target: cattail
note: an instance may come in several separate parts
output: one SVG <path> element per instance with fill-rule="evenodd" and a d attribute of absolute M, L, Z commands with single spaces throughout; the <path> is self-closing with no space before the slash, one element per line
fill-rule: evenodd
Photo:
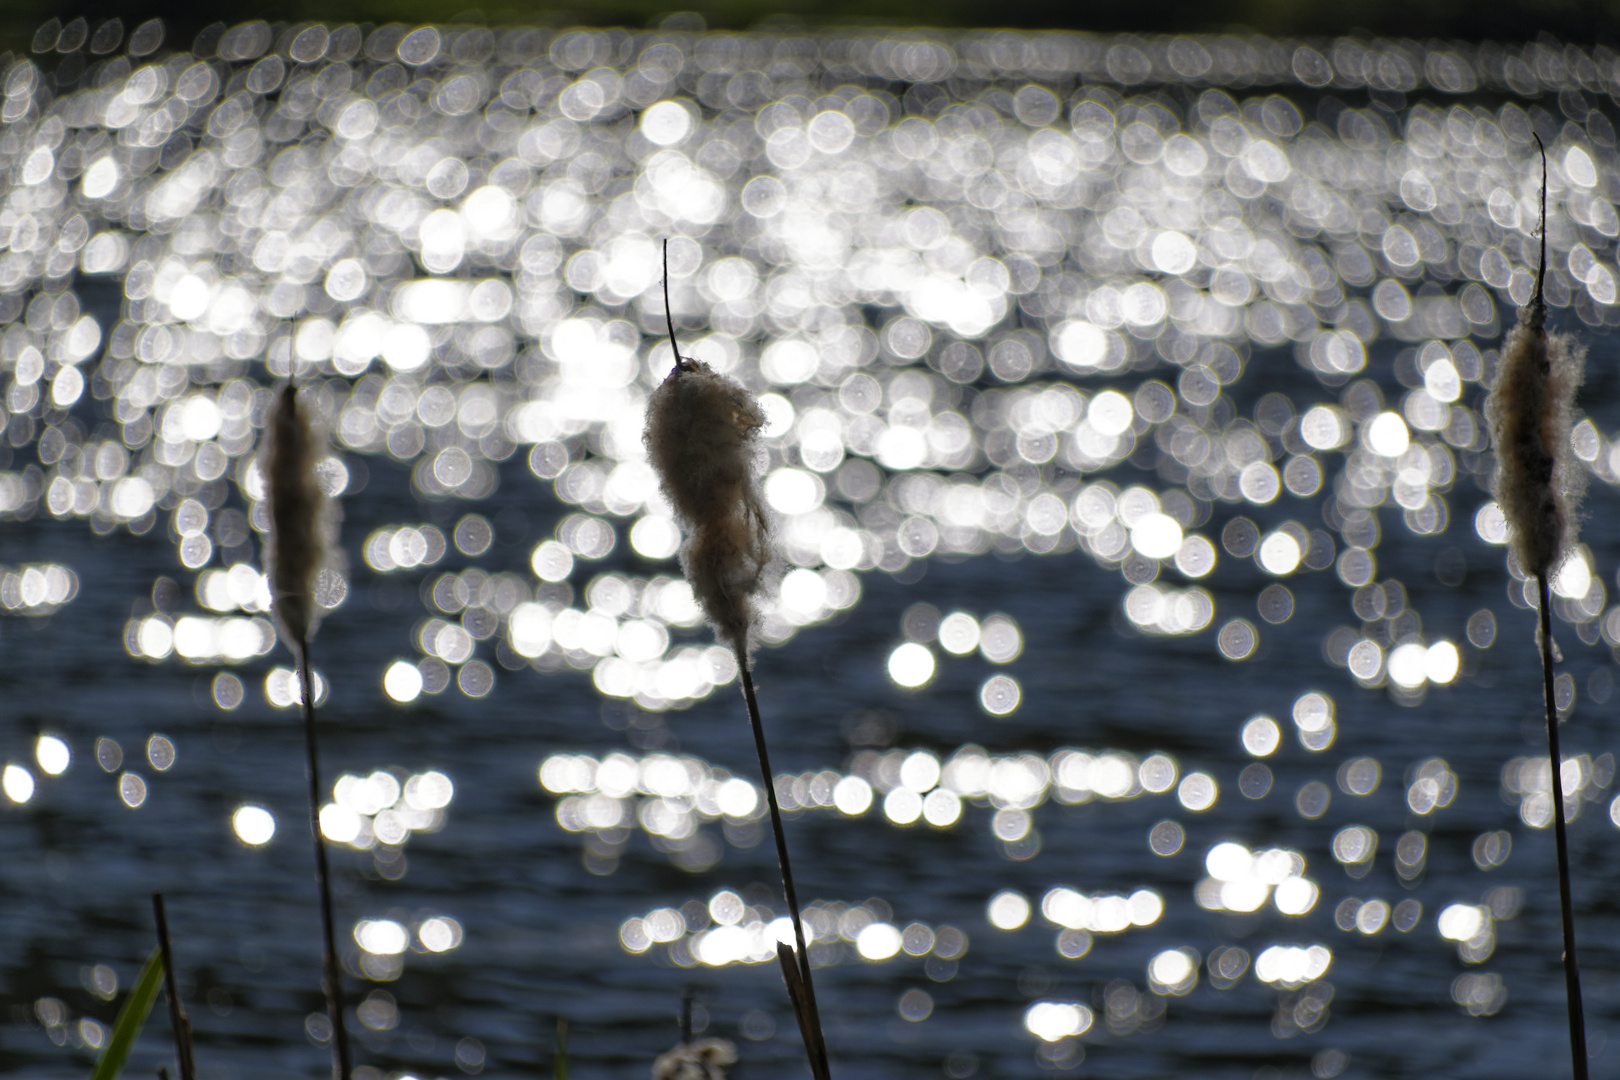
<path fill-rule="evenodd" d="M 762 586 L 772 562 L 769 522 L 753 473 L 754 438 L 766 422 L 761 408 L 742 386 L 699 361 L 682 358 L 650 399 L 644 439 L 663 491 L 688 537 L 680 551 L 680 563 L 697 599 L 719 636 L 746 658 L 757 613 L 752 599 Z"/>
<path fill-rule="evenodd" d="M 1519 313 L 1518 321 L 1504 343 L 1501 364 L 1485 409 L 1498 459 L 1493 491 L 1507 522 L 1513 552 L 1523 570 L 1530 576 L 1548 574 L 1574 545 L 1578 529 L 1578 508 L 1585 484 L 1585 472 L 1571 454 L 1570 437 L 1575 415 L 1574 397 L 1583 380 L 1585 351 L 1572 337 L 1546 332 L 1546 311 L 1539 295 Z"/>
<path fill-rule="evenodd" d="M 320 777 L 310 639 L 321 611 L 315 591 L 321 571 L 333 559 L 328 541 L 336 523 L 336 512 L 320 487 L 317 472 L 322 446 L 300 406 L 296 388 L 289 384 L 280 391 L 272 408 L 263 464 L 271 519 L 266 555 L 272 598 L 272 610 L 287 645 L 298 661 L 305 739 L 309 820 L 315 855 L 323 931 L 323 989 L 332 1026 L 333 1080 L 350 1080 L 350 1059 L 345 1023 L 328 860 L 319 821 Z"/>
<path fill-rule="evenodd" d="M 1542 146 L 1541 251 L 1535 294 L 1504 343 L 1502 361 L 1485 409 L 1497 458 L 1494 493 L 1506 520 L 1513 554 L 1523 571 L 1536 579 L 1539 604 L 1538 641 L 1542 665 L 1543 701 L 1547 728 L 1556 861 L 1558 869 L 1566 995 L 1573 1078 L 1583 1080 L 1588 1076 L 1587 1045 L 1576 945 L 1558 720 L 1554 687 L 1555 654 L 1550 617 L 1550 578 L 1553 568 L 1575 545 L 1579 500 L 1584 488 L 1584 473 L 1570 458 L 1575 394 L 1583 379 L 1584 350 L 1568 336 L 1547 334 L 1543 289 L 1546 267 L 1546 157 Z"/>
<path fill-rule="evenodd" d="M 725 1067 L 736 1063 L 738 1059 L 735 1045 L 724 1039 L 708 1038 L 692 1042 L 682 1042 L 656 1059 L 651 1070 L 652 1080 L 726 1080 Z"/>
<path fill-rule="evenodd" d="M 300 406 L 296 388 L 289 384 L 282 389 L 273 403 L 263 464 L 272 525 L 265 551 L 272 596 L 272 611 L 290 647 L 302 650 L 315 629 L 321 609 L 314 599 L 318 573 L 329 560 L 327 540 L 333 513 L 318 481 L 316 467 L 321 455 L 321 443 Z"/>
<path fill-rule="evenodd" d="M 666 241 L 664 253 L 666 322 L 676 366 L 650 398 L 644 440 L 664 493 L 688 536 L 680 552 L 680 562 L 694 593 L 720 638 L 733 647 L 755 744 L 797 950 L 780 945 L 778 953 L 790 999 L 803 1036 L 814 1080 L 830 1080 L 830 1068 L 816 1001 L 807 947 L 759 706 L 751 674 L 751 640 L 757 616 L 754 600 L 773 564 L 768 518 L 753 475 L 754 440 L 766 421 L 762 409 L 741 385 L 712 370 L 708 365 L 680 355 L 670 311 Z"/>

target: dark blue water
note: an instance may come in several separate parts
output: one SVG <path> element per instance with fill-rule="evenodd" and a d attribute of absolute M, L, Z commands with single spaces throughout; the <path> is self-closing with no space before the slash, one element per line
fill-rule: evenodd
<path fill-rule="evenodd" d="M 636 473 L 643 399 L 668 366 L 654 239 L 672 235 L 673 302 L 686 347 L 800 423 L 764 439 L 765 468 L 819 494 L 777 505 L 803 570 L 860 596 L 776 613 L 755 671 L 779 789 L 826 770 L 877 787 L 858 815 L 827 806 L 788 814 L 798 891 L 813 915 L 844 918 L 811 952 L 831 1057 L 838 1077 L 1519 1077 L 1562 1074 L 1567 1049 L 1552 832 L 1503 770 L 1545 758 L 1534 619 L 1501 548 L 1484 540 L 1490 455 L 1475 426 L 1513 305 L 1528 297 L 1536 166 L 1532 133 L 1551 148 L 1548 275 L 1554 323 L 1590 344 L 1586 594 L 1560 600 L 1555 629 L 1574 702 L 1565 710 L 1564 753 L 1582 768 L 1569 832 L 1593 1075 L 1613 1075 L 1616 1006 L 1613 124 L 1599 99 L 1607 74 L 1582 53 L 1252 40 L 832 34 L 825 39 L 394 28 L 294 37 L 258 24 L 154 54 L 148 35 L 76 68 L 50 44 L 7 71 L 0 364 L 7 373 L 0 567 L 65 567 L 78 591 L 54 609 L 35 598 L 0 623 L 0 757 L 29 773 L 0 805 L 0 1072 L 27 1077 L 83 1077 L 153 943 L 150 893 L 166 902 L 201 1075 L 208 1080 L 328 1075 L 301 726 L 265 689 L 282 647 L 240 662 L 131 654 L 130 627 L 159 617 L 211 616 L 197 596 L 199 576 L 261 558 L 248 471 L 267 394 L 296 374 L 335 433 L 349 590 L 313 645 L 331 692 L 320 711 L 322 789 L 388 769 L 398 779 L 441 772 L 455 785 L 437 828 L 366 850 L 333 842 L 333 883 L 359 1079 L 546 1075 L 561 1017 L 577 1077 L 641 1077 L 676 1039 L 683 995 L 701 1033 L 737 1042 L 737 1079 L 802 1075 L 806 1065 L 776 967 L 769 963 L 700 963 L 730 889 L 748 926 L 786 913 L 758 812 L 697 814 L 694 834 L 655 837 L 628 816 L 654 800 L 621 790 L 622 824 L 570 831 L 586 792 L 546 791 L 537 772 L 556 755 L 681 755 L 703 777 L 761 782 L 737 686 L 639 701 L 597 689 L 612 651 L 554 644 L 531 662 L 513 650 L 511 605 L 488 599 L 467 672 L 493 672 L 494 691 L 458 690 L 454 667 L 424 653 L 420 630 L 447 574 L 503 575 L 520 599 L 626 623 L 592 588 L 614 574 L 635 586 L 679 571 L 636 522 L 668 517 L 646 477 Z M 1073 509 L 1088 485 L 1136 488 L 1218 561 L 1206 578 L 1163 556 L 1131 555 Z M 1248 911 L 1213 910 L 1208 857 L 1222 843 L 1295 855 L 1316 897 L 1284 915 L 1270 892 Z M 1330 562 L 1267 568 L 1222 530 L 1246 517 L 1265 538 L 1289 525 L 1372 549 L 1383 607 Z M 410 570 L 379 571 L 366 548 L 379 529 L 436 526 L 448 538 L 474 513 L 494 538 Z M 944 763 L 960 818 L 933 825 L 884 809 L 905 754 L 925 750 Z M 949 654 L 920 606 L 1011 618 L 1023 651 L 1009 663 Z M 1052 777 L 1021 802 L 1007 778 L 1076 750 L 1131 770 L 1111 796 L 1064 790 Z M 579 545 L 567 583 L 540 582 L 530 557 L 583 512 L 614 528 L 613 551 L 597 561 Z M 1042 913 L 1051 889 L 1160 903 L 1130 927 L 1081 930 Z M 1128 614 L 1131 589 L 1197 590 L 1214 607 L 1180 635 L 1151 633 Z M 1455 644 L 1461 665 L 1401 689 L 1386 664 L 1398 644 Z M 915 474 L 1006 496 L 1016 513 L 918 503 L 902 482 Z M 1333 702 L 1334 739 L 1308 750 L 1290 717 L 1312 691 Z M 393 700 L 383 676 L 396 662 L 452 673 L 448 688 Z M 917 688 L 900 686 L 889 659 L 907 637 L 927 647 L 937 672 Z M 170 1061 L 168 1022 L 160 1006 L 128 1065 L 137 1076 Z M 1144 791 L 1148 759 L 1214 780 L 1211 807 L 1173 783 Z M 1379 413 L 1453 471 L 1382 451 L 1370 433 Z M 862 924 L 926 929 L 927 948 L 860 951 Z M 657 909 L 682 908 L 689 933 L 636 952 L 634 934 Z M 1078 390 L 1090 412 L 1031 420 L 1036 392 Z M 363 951 L 355 932 L 391 921 L 411 936 L 405 950 Z M 243 805 L 264 808 L 277 826 L 256 847 L 232 829 Z M 1342 439 L 1302 443 L 1302 417 L 1323 406 L 1339 417 Z M 675 660 L 708 632 L 653 611 Z M 1022 702 L 992 716 L 980 688 L 998 674 L 1015 678 Z M 1276 718 L 1280 747 L 1258 755 L 1239 736 L 1257 714 Z M 1333 641 L 1378 642 L 1380 662 L 1360 680 Z M 1343 829 L 1376 833 L 1376 855 L 1342 864 Z M 1277 487 L 1287 461 L 1317 461 L 1321 486 Z M 951 771 L 988 754 L 1002 774 L 985 789 Z M 187 546 L 188 498 L 205 508 L 206 559 Z M 1447 778 L 1449 803 L 1419 814 L 1422 776 Z M 1328 964 L 1296 979 L 1275 968 L 1315 945 Z M 1033 908 L 992 926 L 991 900 L 1015 892 Z M 1034 526 L 1040 500 L 1055 496 L 1071 515 L 1045 532 Z M 47 775 L 40 735 L 72 753 L 62 775 Z M 1397 470 L 1420 474 L 1417 509 L 1403 514 Z M 1277 624 L 1260 596 L 1283 583 L 1294 606 Z M 1340 774 L 1353 761 L 1382 771 L 1375 790 Z M 1157 854 L 1149 839 L 1174 823 L 1183 841 Z M 406 292 L 407 282 L 466 283 L 467 291 Z M 1175 440 L 1174 429 L 1218 446 L 1212 457 Z M 152 762 L 154 736 L 172 744 L 171 767 Z M 1223 649 L 1240 619 L 1256 643 Z"/>

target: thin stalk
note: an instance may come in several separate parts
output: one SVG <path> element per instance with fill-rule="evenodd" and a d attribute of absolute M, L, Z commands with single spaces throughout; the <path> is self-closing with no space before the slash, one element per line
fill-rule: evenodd
<path fill-rule="evenodd" d="M 309 811 L 320 895 L 323 932 L 323 987 L 332 1028 L 333 1070 L 334 1080 L 348 1080 L 350 1073 L 350 1054 L 344 1018 L 340 967 L 335 942 L 334 920 L 327 853 L 319 821 L 320 784 L 315 717 L 315 701 L 309 643 L 305 640 L 299 643 L 299 672 L 302 695 L 306 750 L 306 769 L 309 787 Z"/>
<path fill-rule="evenodd" d="M 1545 314 L 1545 304 L 1543 291 L 1546 265 L 1546 216 L 1547 168 L 1545 147 L 1538 134 L 1533 134 L 1540 153 L 1543 173 L 1540 197 L 1540 243 L 1539 266 L 1532 306 Z"/>
<path fill-rule="evenodd" d="M 163 897 L 161 892 L 154 892 L 153 897 L 154 915 L 164 971 L 164 979 L 168 1000 L 171 1023 L 176 1046 L 177 1060 L 182 1080 L 195 1080 L 195 1070 L 192 1048 L 192 1035 L 190 1026 L 177 990 L 175 968 L 167 924 Z"/>
<path fill-rule="evenodd" d="M 1588 1070 L 1584 1015 L 1575 941 L 1570 867 L 1567 842 L 1557 710 L 1555 698 L 1548 577 L 1544 572 L 1538 575 L 1540 618 L 1540 645 L 1550 760 L 1557 864 L 1560 890 L 1563 942 L 1563 964 L 1565 974 L 1569 1031 L 1574 1080 L 1587 1080 Z"/>
<path fill-rule="evenodd" d="M 682 370 L 688 370 L 691 365 L 688 359 L 681 356 L 679 352 L 673 321 L 670 299 L 668 273 L 668 240 L 664 239 L 662 247 L 663 263 L 663 290 L 666 307 L 666 326 L 673 353 L 675 367 Z"/>
<path fill-rule="evenodd" d="M 804 1024 L 804 1034 L 813 1074 L 817 1080 L 830 1080 L 829 1066 L 812 979 L 811 968 L 783 825 L 758 704 L 745 652 L 740 643 L 734 646 L 768 803 L 786 901 L 792 922 L 797 946 L 797 959 L 808 1023 Z"/>

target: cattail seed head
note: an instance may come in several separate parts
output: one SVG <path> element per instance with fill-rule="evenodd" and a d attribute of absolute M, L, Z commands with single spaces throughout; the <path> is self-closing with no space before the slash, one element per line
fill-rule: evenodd
<path fill-rule="evenodd" d="M 1544 305 L 1535 302 L 1520 311 L 1517 323 L 1505 341 L 1497 377 L 1484 408 L 1498 462 L 1493 491 L 1506 520 L 1513 553 L 1526 574 L 1547 575 L 1576 542 L 1579 504 L 1585 485 L 1585 474 L 1571 452 L 1570 437 L 1575 416 L 1574 397 L 1584 378 L 1584 350 L 1571 336 L 1546 333 Z"/>
<path fill-rule="evenodd" d="M 310 425 L 294 386 L 286 385 L 276 396 L 267 425 L 267 444 L 260 464 L 265 478 L 271 525 L 265 552 L 272 597 L 272 611 L 289 646 L 301 650 L 314 631 L 321 609 L 314 596 L 319 572 L 331 562 L 328 540 L 335 524 L 335 513 L 318 480 L 317 466 L 322 456 L 322 443 Z"/>
<path fill-rule="evenodd" d="M 726 1080 L 725 1067 L 737 1063 L 737 1054 L 734 1044 L 722 1039 L 708 1038 L 689 1043 L 682 1043 L 657 1058 L 652 1067 L 652 1080 Z"/>
<path fill-rule="evenodd" d="M 757 614 L 752 597 L 764 586 L 773 561 L 768 518 L 752 470 L 755 437 L 766 421 L 760 406 L 742 386 L 700 362 L 683 358 L 650 398 L 644 440 L 665 495 L 688 537 L 680 550 L 680 562 L 697 599 L 720 638 L 747 655 Z"/>

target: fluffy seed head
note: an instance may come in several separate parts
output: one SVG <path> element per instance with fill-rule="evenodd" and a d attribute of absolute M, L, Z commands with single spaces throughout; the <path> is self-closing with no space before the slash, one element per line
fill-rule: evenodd
<path fill-rule="evenodd" d="M 726 1040 L 710 1038 L 678 1045 L 655 1060 L 652 1070 L 653 1080 L 726 1080 L 725 1067 L 736 1063 L 737 1055 L 735 1045 Z"/>
<path fill-rule="evenodd" d="M 772 561 L 769 521 L 753 475 L 752 460 L 753 440 L 766 421 L 758 404 L 742 386 L 698 361 L 682 359 L 650 398 L 644 440 L 666 496 L 687 536 L 680 552 L 680 562 L 695 595 L 720 638 L 747 654 L 756 617 L 753 596 L 764 586 Z"/>
<path fill-rule="evenodd" d="M 1584 491 L 1585 474 L 1571 454 L 1570 437 L 1575 415 L 1574 397 L 1584 378 L 1584 349 L 1568 336 L 1546 333 L 1544 306 L 1535 303 L 1525 308 L 1504 343 L 1500 367 L 1485 408 L 1498 463 L 1493 490 L 1508 525 L 1512 550 L 1525 573 L 1548 574 L 1576 542 L 1580 498 Z"/>
<path fill-rule="evenodd" d="M 334 523 L 333 512 L 317 478 L 317 466 L 321 456 L 321 442 L 309 424 L 294 387 L 288 384 L 276 395 L 267 427 L 267 445 L 260 465 L 265 478 L 271 523 L 265 555 L 269 571 L 273 613 L 290 647 L 302 648 L 313 632 L 321 610 L 314 597 L 319 571 L 330 562 L 327 540 Z"/>

